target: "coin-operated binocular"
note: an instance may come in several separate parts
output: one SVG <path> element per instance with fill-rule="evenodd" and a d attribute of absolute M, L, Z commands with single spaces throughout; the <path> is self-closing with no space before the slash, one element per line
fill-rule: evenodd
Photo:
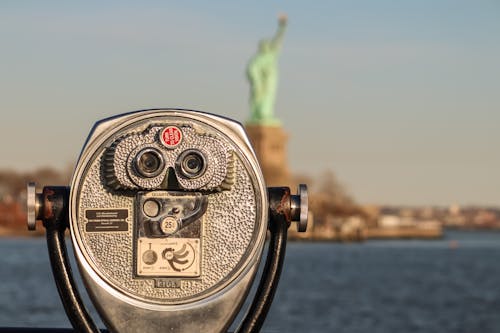
<path fill-rule="evenodd" d="M 37 220 L 42 220 L 45 227 L 52 268 L 58 289 L 67 314 L 75 329 L 81 332 L 99 332 L 81 301 L 73 280 L 64 244 L 64 230 L 69 226 L 77 263 L 90 297 L 108 329 L 113 332 L 221 332 L 226 331 L 240 310 L 254 280 L 264 248 L 267 230 L 271 232 L 265 265 L 254 298 L 237 330 L 241 332 L 256 332 L 260 330 L 274 296 L 283 262 L 288 228 L 291 222 L 297 222 L 299 231 L 305 231 L 307 224 L 307 189 L 301 184 L 297 195 L 291 195 L 288 187 L 266 188 L 254 153 L 240 123 L 222 117 L 194 111 L 161 109 L 135 112 L 103 120 L 94 126 L 81 153 L 69 188 L 52 186 L 45 187 L 42 193 L 36 193 L 34 184 L 28 184 L 28 228 L 35 229 Z"/>

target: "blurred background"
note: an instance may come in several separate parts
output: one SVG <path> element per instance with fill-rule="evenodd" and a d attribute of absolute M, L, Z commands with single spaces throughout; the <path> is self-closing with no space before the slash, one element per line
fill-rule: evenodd
<path fill-rule="evenodd" d="M 500 270 L 495 263 L 500 254 L 500 155 L 497 148 L 500 141 L 500 5 L 499 1 L 390 1 L 254 2 L 245 4 L 228 1 L 88 1 L 77 3 L 58 1 L 1 1 L 0 5 L 0 109 L 2 113 L 0 153 L 0 249 L 3 257 L 0 293 L 0 326 L 69 326 L 54 290 L 41 295 L 36 282 L 43 278 L 33 277 L 33 290 L 21 287 L 15 272 L 47 274 L 46 284 L 52 284 L 42 238 L 25 239 L 24 192 L 26 180 L 36 180 L 39 185 L 67 184 L 86 137 L 95 121 L 124 112 L 159 107 L 195 109 L 223 115 L 245 123 L 249 116 L 249 86 L 245 76 L 246 65 L 257 49 L 258 41 L 275 34 L 278 14 L 287 13 L 288 25 L 279 62 L 279 84 L 275 112 L 289 136 L 287 147 L 287 167 L 291 173 L 291 185 L 304 181 L 310 186 L 312 215 L 310 232 L 302 236 L 291 233 L 290 238 L 302 240 L 290 244 L 282 285 L 265 329 L 269 331 L 416 332 L 498 332 L 500 328 Z M 30 319 L 17 315 L 27 308 L 37 314 Z"/>

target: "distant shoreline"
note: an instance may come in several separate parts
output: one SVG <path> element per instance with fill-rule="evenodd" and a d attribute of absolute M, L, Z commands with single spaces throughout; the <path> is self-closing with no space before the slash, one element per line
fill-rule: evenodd
<path fill-rule="evenodd" d="M 500 228 L 461 227 L 444 227 L 437 229 L 407 228 L 367 228 L 363 230 L 355 237 L 340 237 L 330 233 L 321 233 L 319 232 L 302 234 L 291 230 L 288 234 L 288 240 L 294 242 L 337 242 L 341 243 L 360 242 L 371 240 L 439 240 L 444 238 L 446 231 L 483 232 L 500 233 Z M 0 226 L 0 240 L 3 238 L 34 238 L 45 237 L 45 229 L 41 227 L 36 231 L 30 231 L 26 229 L 8 228 Z M 69 229 L 67 233 L 69 236 Z"/>

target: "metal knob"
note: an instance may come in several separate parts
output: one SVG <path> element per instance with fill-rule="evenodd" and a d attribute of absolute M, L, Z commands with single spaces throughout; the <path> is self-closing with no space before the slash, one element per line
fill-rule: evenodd
<path fill-rule="evenodd" d="M 36 193 L 36 184 L 33 182 L 29 182 L 27 185 L 27 224 L 28 230 L 32 231 L 36 230 L 36 222 L 39 217 L 40 208 L 41 204 L 41 195 Z"/>
<path fill-rule="evenodd" d="M 307 230 L 308 216 L 308 192 L 306 184 L 299 184 L 298 188 L 297 195 L 292 195 L 290 204 L 291 212 L 291 219 L 293 222 L 297 222 L 297 232 L 304 232 Z"/>

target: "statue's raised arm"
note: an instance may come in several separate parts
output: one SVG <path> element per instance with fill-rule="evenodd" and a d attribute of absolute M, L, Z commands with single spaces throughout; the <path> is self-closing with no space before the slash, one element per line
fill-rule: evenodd
<path fill-rule="evenodd" d="M 286 14 L 280 14 L 278 18 L 278 28 L 276 33 L 272 39 L 270 44 L 273 51 L 279 51 L 280 48 L 282 44 L 283 38 L 286 28 L 287 22 L 287 18 Z"/>

